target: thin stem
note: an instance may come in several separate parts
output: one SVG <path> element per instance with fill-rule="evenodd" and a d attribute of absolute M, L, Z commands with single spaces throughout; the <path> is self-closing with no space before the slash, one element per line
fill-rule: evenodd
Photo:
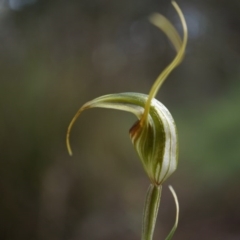
<path fill-rule="evenodd" d="M 147 192 L 145 203 L 143 216 L 142 235 L 142 240 L 152 240 L 154 231 L 160 203 L 161 194 L 162 186 L 158 186 L 151 184 L 150 185 Z"/>

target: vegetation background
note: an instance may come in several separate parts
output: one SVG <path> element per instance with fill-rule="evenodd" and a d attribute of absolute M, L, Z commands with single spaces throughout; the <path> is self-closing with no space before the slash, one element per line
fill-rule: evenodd
<path fill-rule="evenodd" d="M 145 195 L 149 182 L 130 141 L 128 131 L 135 121 L 135 117 L 129 114 L 112 110 L 93 109 L 85 112 L 74 126 L 71 138 L 74 157 L 69 157 L 65 144 L 65 135 L 68 124 L 79 107 L 87 101 L 104 94 L 129 91 L 147 93 L 157 76 L 173 58 L 175 53 L 171 45 L 163 34 L 148 22 L 147 17 L 154 12 L 160 12 L 169 18 L 181 32 L 180 21 L 169 0 L 67 0 L 1 0 L 0 5 L 0 151 L 0 239 L 7 240 L 24 239 L 65 240 L 111 240 L 139 240 L 141 233 L 141 219 Z M 164 239 L 174 222 L 175 206 L 167 185 L 173 185 L 178 195 L 180 206 L 180 223 L 174 239 L 195 240 L 199 239 L 240 240 L 240 179 L 240 0 L 210 0 L 206 1 L 188 0 L 178 0 L 179 4 L 186 18 L 189 30 L 189 39 L 185 60 L 169 77 L 156 97 L 168 107 L 175 119 L 179 130 L 180 154 L 178 170 L 165 184 L 154 239 Z"/>

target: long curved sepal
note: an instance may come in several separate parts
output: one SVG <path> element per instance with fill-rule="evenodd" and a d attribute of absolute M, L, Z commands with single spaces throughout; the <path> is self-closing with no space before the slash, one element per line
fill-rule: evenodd
<path fill-rule="evenodd" d="M 173 45 L 177 53 L 175 57 L 171 63 L 163 70 L 155 81 L 149 93 L 149 96 L 145 106 L 145 110 L 143 116 L 141 120 L 142 122 L 147 120 L 147 117 L 151 101 L 155 96 L 165 80 L 168 76 L 182 61 L 184 56 L 187 43 L 188 34 L 186 22 L 183 14 L 181 10 L 175 1 L 172 1 L 172 4 L 177 12 L 181 21 L 183 29 L 183 38 L 182 40 L 175 28 L 167 18 L 166 18 L 162 15 L 158 13 L 155 13 L 151 15 L 149 19 L 151 23 L 157 27 L 164 32 L 169 39 Z"/>

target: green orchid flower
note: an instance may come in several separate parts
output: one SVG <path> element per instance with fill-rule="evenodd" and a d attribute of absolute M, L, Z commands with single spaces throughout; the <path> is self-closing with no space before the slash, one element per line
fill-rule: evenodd
<path fill-rule="evenodd" d="M 176 170 L 178 162 L 178 142 L 176 126 L 174 122 L 173 118 L 167 108 L 155 98 L 158 91 L 164 81 L 174 68 L 180 64 L 184 56 L 187 42 L 187 26 L 183 15 L 177 3 L 173 1 L 172 3 L 180 18 L 183 28 L 183 40 L 179 35 L 173 25 L 161 14 L 155 13 L 150 16 L 150 22 L 163 31 L 172 43 L 177 53 L 174 59 L 164 70 L 155 81 L 150 91 L 149 95 L 138 93 L 119 93 L 102 96 L 86 103 L 80 108 L 72 120 L 68 128 L 67 133 L 66 141 L 69 154 L 72 155 L 69 139 L 72 127 L 78 117 L 84 110 L 92 108 L 107 108 L 121 110 L 133 113 L 139 119 L 131 128 L 129 132 L 133 144 L 140 158 L 145 171 L 150 179 L 151 183 L 147 193 L 143 218 L 143 225 L 142 240 L 152 240 L 156 220 L 159 206 L 162 186 L 163 182 Z M 173 228 L 166 239 L 170 239 L 175 231 L 178 223 L 178 203 L 176 195 L 171 186 L 170 189 L 173 194 L 177 209 L 176 220 Z"/>

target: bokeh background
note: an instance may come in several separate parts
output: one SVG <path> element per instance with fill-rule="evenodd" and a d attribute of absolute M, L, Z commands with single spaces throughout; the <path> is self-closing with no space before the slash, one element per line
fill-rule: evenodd
<path fill-rule="evenodd" d="M 32 240 L 95 240 L 136 240 L 140 239 L 142 210 L 149 182 L 128 136 L 128 130 L 136 120 L 131 114 L 112 110 L 96 109 L 85 111 L 72 130 L 71 140 L 74 156 L 69 158 L 65 144 L 65 135 L 68 124 L 79 107 L 87 101 L 104 94 L 129 91 L 147 93 L 157 76 L 173 58 L 175 54 L 173 47 L 162 33 L 148 22 L 148 16 L 154 12 L 160 12 L 169 18 L 182 34 L 182 29 L 178 17 L 169 0 L 67 0 L 0 0 L 0 170 L 0 239 L 13 240 L 17 239 Z M 175 210 L 173 199 L 167 186 L 173 185 L 178 195 L 180 206 L 180 222 L 174 239 L 189 240 L 208 239 L 227 240 L 240 240 L 240 50 L 240 0 L 210 0 L 206 1 L 188 0 L 178 0 L 186 18 L 189 30 L 189 40 L 184 62 L 170 75 L 157 96 L 170 110 L 178 126 L 180 145 L 179 169 L 165 182 L 154 239 L 164 239 L 174 222 Z"/>

